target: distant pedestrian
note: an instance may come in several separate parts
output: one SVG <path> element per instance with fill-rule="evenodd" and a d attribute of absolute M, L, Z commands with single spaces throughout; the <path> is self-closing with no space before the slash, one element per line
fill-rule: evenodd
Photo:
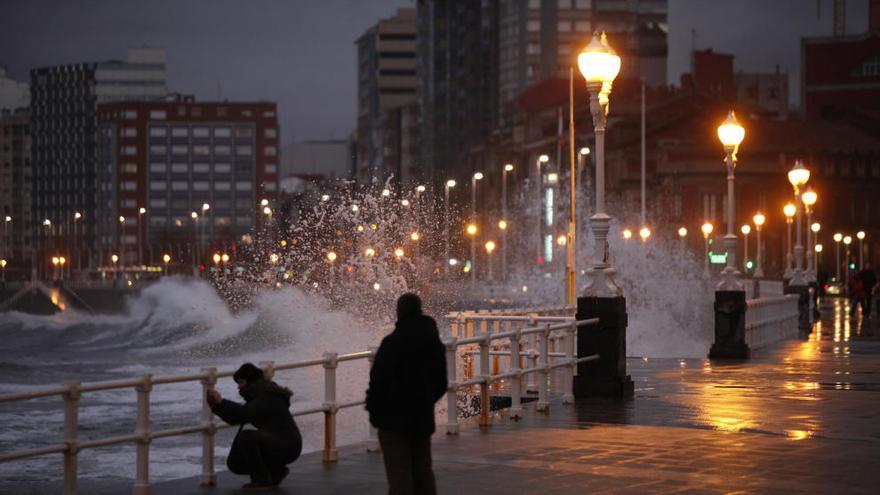
<path fill-rule="evenodd" d="M 863 307 L 863 315 L 866 317 L 870 317 L 872 312 L 872 308 L 873 290 L 877 283 L 876 276 L 872 268 L 870 263 L 866 263 L 864 269 L 859 272 L 859 276 L 864 284 L 865 300 L 865 304 Z"/>
<path fill-rule="evenodd" d="M 228 423 L 241 426 L 232 444 L 227 461 L 228 470 L 236 474 L 250 476 L 251 482 L 242 486 L 245 491 L 257 491 L 268 490 L 280 484 L 290 471 L 286 466 L 298 458 L 302 448 L 301 434 L 289 410 L 291 391 L 265 378 L 263 371 L 250 363 L 244 363 L 232 377 L 238 385 L 240 395 L 247 401 L 243 404 L 223 399 L 219 392 L 212 389 L 208 391 L 207 401 L 215 414 Z M 249 423 L 255 426 L 256 430 L 242 428 Z"/>
<path fill-rule="evenodd" d="M 863 315 L 865 310 L 864 307 L 866 297 L 865 293 L 864 284 L 859 274 L 855 274 L 850 280 L 849 294 L 850 296 L 850 314 L 854 316 L 857 312 L 857 308 L 860 304 L 862 307 Z"/>
<path fill-rule="evenodd" d="M 447 383 L 445 352 L 435 321 L 422 313 L 421 301 L 417 295 L 408 292 L 397 300 L 397 321 L 394 330 L 383 339 L 375 357 L 370 374 L 369 387 L 366 394 L 366 404 L 371 424 L 378 428 L 390 495 L 432 495 L 437 493 L 431 458 L 431 435 L 435 432 L 434 405 L 446 393 Z"/>

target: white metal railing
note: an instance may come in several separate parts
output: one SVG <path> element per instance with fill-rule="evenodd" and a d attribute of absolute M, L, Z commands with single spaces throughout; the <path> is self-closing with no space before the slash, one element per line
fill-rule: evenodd
<path fill-rule="evenodd" d="M 208 390 L 212 390 L 220 378 L 233 376 L 234 370 L 220 371 L 215 368 L 203 368 L 200 373 L 157 377 L 147 374 L 131 379 L 83 384 L 77 381 L 66 382 L 63 386 L 4 395 L 0 395 L 0 403 L 58 396 L 64 399 L 64 418 L 63 441 L 46 447 L 0 453 L 0 463 L 58 453 L 64 455 L 63 494 L 68 495 L 78 493 L 78 454 L 81 450 L 128 443 L 136 443 L 136 469 L 133 493 L 137 495 L 150 494 L 149 464 L 150 444 L 154 439 L 202 433 L 202 471 L 199 483 L 204 487 L 216 484 L 214 461 L 214 436 L 217 430 L 232 426 L 216 423 L 206 399 Z M 506 319 L 513 329 L 460 338 L 454 336 L 444 342 L 447 354 L 448 391 L 447 396 L 448 411 L 447 434 L 457 434 L 459 429 L 457 391 L 476 385 L 480 386 L 480 426 L 489 426 L 489 384 L 509 379 L 511 383 L 511 417 L 521 417 L 521 377 L 538 375 L 538 411 L 548 408 L 550 373 L 557 369 L 563 369 L 563 402 L 571 404 L 573 379 L 578 363 L 599 359 L 598 355 L 575 358 L 574 344 L 577 327 L 598 324 L 598 318 L 578 321 L 571 317 L 531 317 L 494 315 Z M 376 348 L 365 351 L 345 354 L 325 353 L 320 359 L 278 364 L 272 361 L 259 363 L 270 380 L 279 371 L 320 366 L 324 368 L 324 401 L 320 406 L 291 411 L 294 416 L 324 413 L 324 441 L 322 457 L 325 462 L 335 462 L 337 458 L 336 433 L 336 415 L 339 410 L 364 405 L 364 399 L 339 402 L 336 396 L 336 370 L 339 363 L 364 359 L 374 360 Z M 135 430 L 132 434 L 81 441 L 78 437 L 80 397 L 84 393 L 133 388 L 137 394 L 137 411 Z M 150 422 L 150 394 L 154 386 L 197 381 L 202 385 L 201 423 L 184 427 L 153 431 Z M 479 349 L 480 375 L 460 382 L 457 381 L 459 348 L 474 345 Z M 507 341 L 510 368 L 505 372 L 491 373 L 489 366 L 489 346 L 493 341 Z M 536 360 L 524 369 L 520 363 L 522 339 L 535 336 L 538 348 Z M 551 352 L 550 345 L 554 333 L 562 333 L 564 341 L 563 352 Z M 514 321 L 539 323 L 535 326 L 512 326 Z M 371 441 L 375 441 L 375 431 L 371 430 Z"/>
<path fill-rule="evenodd" d="M 759 348 L 784 339 L 798 335 L 798 301 L 799 297 L 796 293 L 788 295 L 747 300 L 747 307 L 745 317 L 745 336 L 746 342 L 751 349 Z"/>

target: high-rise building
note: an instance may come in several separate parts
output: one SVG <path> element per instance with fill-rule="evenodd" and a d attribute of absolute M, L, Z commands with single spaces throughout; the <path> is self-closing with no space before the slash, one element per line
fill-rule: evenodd
<path fill-rule="evenodd" d="M 406 153 L 393 145 L 401 145 L 399 134 L 414 130 L 400 126 L 400 114 L 410 114 L 416 110 L 416 13 L 414 9 L 399 9 L 394 16 L 380 21 L 368 30 L 357 40 L 358 52 L 358 113 L 356 177 L 361 182 L 376 180 L 383 181 L 392 176 L 399 181 L 404 179 L 404 169 L 413 164 L 402 162 Z"/>
<path fill-rule="evenodd" d="M 190 97 L 179 97 L 166 101 L 141 102 L 127 101 L 99 105 L 97 119 L 99 127 L 98 160 L 100 166 L 98 216 L 99 252 L 103 254 L 102 264 L 107 264 L 112 251 L 128 263 L 158 262 L 163 253 L 171 253 L 177 261 L 188 261 L 193 258 L 229 245 L 245 234 L 271 220 L 271 215 L 264 215 L 262 201 L 267 200 L 271 209 L 278 189 L 278 124 L 276 104 L 269 102 L 196 102 Z"/>
<path fill-rule="evenodd" d="M 420 125 L 419 147 L 426 179 L 442 180 L 457 172 L 473 170 L 474 165 L 468 155 L 472 148 L 484 144 L 495 126 L 498 100 L 497 14 L 498 0 L 468 1 L 442 0 L 419 0 L 417 4 L 418 42 L 418 98 Z"/>
<path fill-rule="evenodd" d="M 0 109 L 6 109 L 13 110 L 19 108 L 26 108 L 29 104 L 30 95 L 28 83 L 15 80 L 7 76 L 7 71 L 5 67 L 0 66 Z"/>
<path fill-rule="evenodd" d="M 312 140 L 290 144 L 282 149 L 279 174 L 280 179 L 292 176 L 323 178 L 348 178 L 351 174 L 351 162 L 350 143 L 346 140 Z"/>
<path fill-rule="evenodd" d="M 498 0 L 498 69 L 499 120 L 503 128 L 509 126 L 515 99 L 530 85 L 549 78 L 559 76 L 567 77 L 569 68 L 576 68 L 576 57 L 582 47 L 589 43 L 593 32 L 606 31 L 612 45 L 622 58 L 621 78 L 644 78 L 649 86 L 666 84 L 667 38 L 667 0 L 636 0 L 630 1 L 608 0 Z"/>
<path fill-rule="evenodd" d="M 31 219 L 31 154 L 30 113 L 25 107 L 12 111 L 4 108 L 0 113 L 0 214 L 0 225 L 2 236 L 0 243 L 0 258 L 6 259 L 10 267 L 20 267 L 31 261 L 32 238 Z"/>
<path fill-rule="evenodd" d="M 92 254 L 97 246 L 97 220 L 98 172 L 96 112 L 98 103 L 122 100 L 150 100 L 163 97 L 167 91 L 166 84 L 165 53 L 162 49 L 139 48 L 129 50 L 127 60 L 69 64 L 31 70 L 31 94 L 33 178 L 33 210 L 32 225 L 35 230 L 41 264 L 48 259 L 47 252 L 55 246 L 76 242 Z M 82 215 L 74 222 L 77 212 Z M 95 260 L 90 257 L 88 261 L 91 265 Z"/>

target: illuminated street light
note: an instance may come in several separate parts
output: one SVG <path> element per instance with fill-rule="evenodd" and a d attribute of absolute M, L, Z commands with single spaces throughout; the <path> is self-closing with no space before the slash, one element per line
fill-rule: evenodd
<path fill-rule="evenodd" d="M 837 266 L 836 271 L 836 279 L 839 283 L 840 279 L 840 264 L 841 266 L 840 257 L 840 243 L 844 236 L 840 233 L 836 233 L 832 236 L 836 246 L 836 262 Z"/>
<path fill-rule="evenodd" d="M 744 270 L 748 273 L 748 262 L 749 264 L 748 255 L 748 237 L 751 231 L 751 226 L 748 224 L 743 224 L 740 230 L 744 237 L 744 251 L 743 262 Z"/>
<path fill-rule="evenodd" d="M 682 226 L 678 230 L 678 235 L 682 238 L 686 237 L 688 232 L 686 228 Z"/>
<path fill-rule="evenodd" d="M 806 257 L 806 263 L 804 275 L 805 281 L 808 285 L 814 285 L 817 281 L 816 272 L 814 264 L 815 255 L 812 248 L 813 242 L 813 236 L 806 230 L 806 245 L 805 249 Z M 808 189 L 801 194 L 801 199 L 803 203 L 806 215 L 806 224 L 809 230 L 812 223 L 812 218 L 813 208 L 817 201 L 818 197 L 817 193 L 811 189 Z"/>
<path fill-rule="evenodd" d="M 786 249 L 786 268 L 782 277 L 787 280 L 792 278 L 794 274 L 794 256 L 792 250 L 792 240 L 791 227 L 798 210 L 795 204 L 789 203 L 783 206 L 783 212 L 786 219 L 786 230 L 787 234 Z"/>
<path fill-rule="evenodd" d="M 621 68 L 621 59 L 608 44 L 606 35 L 602 32 L 601 36 L 594 35 L 591 41 L 578 55 L 578 67 L 586 82 L 590 97 L 590 108 L 594 127 L 596 158 L 595 162 L 596 198 L 595 214 L 590 218 L 591 230 L 594 236 L 593 266 L 587 271 L 590 279 L 583 294 L 590 297 L 617 297 L 621 295 L 621 291 L 614 281 L 612 265 L 609 261 L 612 257 L 607 245 L 607 237 L 610 226 L 610 219 L 605 210 L 605 132 L 612 84 Z"/>
<path fill-rule="evenodd" d="M 802 188 L 808 181 L 810 177 L 810 171 L 806 168 L 801 160 L 797 160 L 792 168 L 788 172 L 788 178 L 793 188 L 796 211 L 796 243 L 794 248 L 795 260 L 795 267 L 790 284 L 792 286 L 806 286 L 809 281 L 803 268 L 804 250 L 802 243 L 802 225 L 801 200 Z"/>
<path fill-rule="evenodd" d="M 420 238 L 420 236 L 418 232 L 412 232 L 410 235 L 410 239 L 413 241 L 418 241 Z"/>
<path fill-rule="evenodd" d="M 268 199 L 262 199 L 260 203 L 260 205 L 264 207 L 269 205 L 269 203 Z M 329 198 L 329 196 L 325 195 L 324 195 L 328 200 Z M 322 198 L 323 200 L 323 197 Z"/>
<path fill-rule="evenodd" d="M 116 264 L 119 260 L 119 256 L 115 254 L 113 254 L 112 253 L 111 258 L 112 263 Z"/>
<path fill-rule="evenodd" d="M 374 249 L 372 248 L 366 248 L 365 253 L 366 256 L 371 257 L 375 256 L 376 253 Z"/>
<path fill-rule="evenodd" d="M 647 227 L 642 227 L 639 232 L 639 235 L 642 241 L 642 242 L 646 242 L 651 235 L 651 230 Z"/>
<path fill-rule="evenodd" d="M 329 251 L 326 256 L 327 260 L 331 263 L 335 262 L 336 261 L 338 256 L 337 255 L 334 251 Z"/>
<path fill-rule="evenodd" d="M 381 195 L 384 197 L 389 197 L 391 192 L 390 191 L 389 189 L 384 189 L 381 191 Z"/>
<path fill-rule="evenodd" d="M 484 247 L 487 253 L 488 278 L 489 282 L 494 280 L 493 274 L 493 270 L 492 255 L 496 247 L 495 243 L 490 240 L 485 243 Z"/>
<path fill-rule="evenodd" d="M 704 255 L 705 259 L 704 268 L 704 277 L 708 278 L 710 276 L 709 261 L 709 237 L 714 229 L 714 227 L 711 223 L 707 222 L 701 226 L 701 230 L 704 236 L 704 242 L 705 250 Z"/>
<path fill-rule="evenodd" d="M 850 251 L 850 247 L 849 247 L 852 242 L 852 236 L 846 235 L 843 239 L 843 244 L 844 242 L 846 252 L 845 255 L 845 274 L 844 281 L 845 287 L 849 287 L 849 275 Z"/>
<path fill-rule="evenodd" d="M 227 253 L 223 253 L 221 256 L 221 260 L 224 264 L 228 262 L 230 259 L 229 255 Z"/>
<path fill-rule="evenodd" d="M 506 164 L 504 167 L 504 171 L 509 172 L 513 171 L 514 170 L 514 166 L 511 164 Z"/>
<path fill-rule="evenodd" d="M 507 201 L 507 175 L 514 170 L 514 165 L 509 163 L 504 165 L 502 172 L 502 218 L 498 224 L 499 228 L 502 230 L 501 237 L 502 248 L 501 259 L 502 272 L 501 279 L 506 281 L 508 272 L 507 265 L 508 251 L 507 230 L 507 224 L 506 219 L 508 218 Z"/>
<path fill-rule="evenodd" d="M 401 201 L 401 205 L 405 207 L 409 207 L 410 205 L 410 201 L 407 199 L 402 199 Z"/>
<path fill-rule="evenodd" d="M 739 280 L 739 272 L 736 267 L 735 261 L 736 257 L 737 238 L 734 231 L 735 227 L 735 169 L 737 161 L 737 151 L 744 138 L 745 129 L 737 122 L 734 111 L 730 110 L 726 119 L 717 129 L 717 134 L 725 152 L 725 163 L 727 174 L 727 232 L 724 238 L 724 244 L 726 251 L 726 265 L 721 274 L 721 280 L 716 289 L 722 291 L 743 291 L 744 287 Z"/>
<path fill-rule="evenodd" d="M 212 259 L 215 265 L 219 264 L 221 260 L 221 255 L 218 253 L 214 253 L 214 256 L 213 254 Z"/>
<path fill-rule="evenodd" d="M 760 278 L 764 276 L 762 268 L 762 261 L 763 253 L 761 239 L 761 233 L 762 227 L 766 221 L 765 216 L 759 212 L 753 216 L 753 220 L 756 230 L 756 268 L 753 277 L 756 278 Z"/>
<path fill-rule="evenodd" d="M 425 192 L 426 188 L 427 187 L 423 185 L 418 185 L 416 188 L 417 193 L 421 193 Z"/>
<path fill-rule="evenodd" d="M 468 235 L 474 236 L 477 232 L 477 226 L 474 224 L 469 224 L 467 227 L 466 231 Z"/>
<path fill-rule="evenodd" d="M 403 257 L 405 253 L 403 249 L 399 247 L 395 249 L 394 254 L 398 259 Z"/>
<path fill-rule="evenodd" d="M 628 240 L 632 238 L 632 234 L 633 235 L 631 230 L 627 228 L 628 229 L 624 229 L 623 228 L 622 235 L 625 240 Z"/>
<path fill-rule="evenodd" d="M 320 197 L 321 202 L 325 202 L 329 201 L 330 197 L 329 195 L 325 194 Z"/>
<path fill-rule="evenodd" d="M 381 289 L 381 285 L 377 282 L 375 282 L 372 286 L 375 291 L 377 291 Z"/>
<path fill-rule="evenodd" d="M 351 210 L 354 212 L 358 212 L 359 210 L 359 206 L 357 204 L 353 204 L 351 207 Z"/>
<path fill-rule="evenodd" d="M 582 147 L 580 150 L 580 154 L 585 156 L 590 154 L 590 148 L 588 147 Z"/>
<path fill-rule="evenodd" d="M 455 266 L 458 264 L 458 260 L 454 258 L 452 258 L 448 260 L 448 264 L 451 266 Z"/>
<path fill-rule="evenodd" d="M 500 220 L 498 223 L 498 225 L 499 229 L 504 230 L 506 230 L 508 226 L 508 223 L 504 220 Z"/>
<path fill-rule="evenodd" d="M 356 230 L 358 232 L 363 232 L 364 230 L 364 229 L 363 225 L 357 225 Z"/>
<path fill-rule="evenodd" d="M 556 241 L 558 246 L 565 246 L 567 243 L 567 237 L 564 235 L 558 235 Z"/>
<path fill-rule="evenodd" d="M 444 189 L 444 209 L 443 224 L 444 246 L 444 259 L 450 259 L 450 237 L 449 231 L 450 205 L 449 195 L 451 188 L 456 187 L 456 181 L 451 179 L 446 181 Z M 444 267 L 445 272 L 448 274 L 448 268 Z"/>
<path fill-rule="evenodd" d="M 547 177 L 548 181 L 550 184 L 554 184 L 558 183 L 558 174 L 556 173 L 549 173 Z"/>
<path fill-rule="evenodd" d="M 276 264 L 278 263 L 280 258 L 278 254 L 272 253 L 269 256 L 269 260 L 271 264 Z"/>

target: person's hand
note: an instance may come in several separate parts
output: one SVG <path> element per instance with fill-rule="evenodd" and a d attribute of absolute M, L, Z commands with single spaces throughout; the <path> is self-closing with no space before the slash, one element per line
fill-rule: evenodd
<path fill-rule="evenodd" d="M 208 389 L 206 399 L 209 406 L 213 407 L 219 404 L 223 400 L 221 394 L 217 390 L 213 389 Z"/>

